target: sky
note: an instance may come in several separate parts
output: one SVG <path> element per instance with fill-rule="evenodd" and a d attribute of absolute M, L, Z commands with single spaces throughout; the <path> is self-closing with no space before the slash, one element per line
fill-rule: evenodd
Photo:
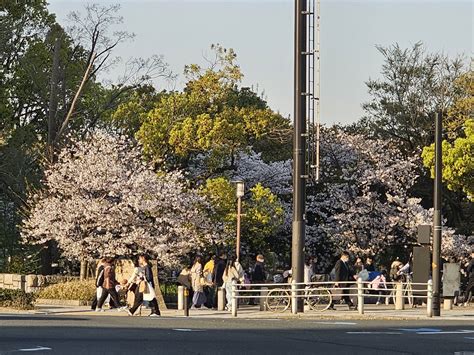
<path fill-rule="evenodd" d="M 95 0 L 96 3 L 119 3 L 124 21 L 123 27 L 136 35 L 134 41 L 118 48 L 116 54 L 126 60 L 131 57 L 148 57 L 154 54 L 162 55 L 173 71 L 178 74 L 177 88 L 184 85 L 183 66 L 192 63 L 205 64 L 203 57 L 210 52 L 210 44 L 217 43 L 235 50 L 244 75 L 243 86 L 252 86 L 263 92 L 271 108 L 286 116 L 293 115 L 293 61 L 294 1 L 288 0 Z M 474 10 L 473 1 L 462 0 L 321 0 L 321 121 L 326 124 L 353 122 L 365 115 L 360 105 L 370 99 L 365 84 L 369 78 L 378 79 L 383 58 L 374 45 L 388 46 L 398 42 L 403 47 L 409 47 L 421 40 L 428 51 L 445 53 L 451 56 L 463 55 L 467 65 L 473 52 L 473 26 Z M 89 0 L 48 0 L 50 11 L 57 14 L 58 22 L 67 26 L 67 14 L 72 11 L 81 10 Z M 106 74 L 111 78 L 118 76 L 121 72 L 119 68 Z M 167 88 L 165 83 L 157 82 L 158 89 Z"/>

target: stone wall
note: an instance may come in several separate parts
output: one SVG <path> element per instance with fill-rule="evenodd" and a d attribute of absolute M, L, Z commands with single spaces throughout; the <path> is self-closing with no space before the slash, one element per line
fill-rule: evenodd
<path fill-rule="evenodd" d="M 8 274 L 0 274 L 0 288 L 11 289 L 20 289 L 27 292 L 35 292 L 48 285 L 65 282 L 77 279 L 79 278 L 75 277 L 58 275 L 30 275 Z"/>

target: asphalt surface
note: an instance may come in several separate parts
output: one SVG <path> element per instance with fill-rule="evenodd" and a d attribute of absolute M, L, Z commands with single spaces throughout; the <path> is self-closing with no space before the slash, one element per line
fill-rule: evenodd
<path fill-rule="evenodd" d="M 403 321 L 387 320 L 318 320 L 296 319 L 234 319 L 164 318 L 97 316 L 27 315 L 0 314 L 0 354 L 15 354 L 27 352 L 38 354 L 304 354 L 454 354 L 458 355 L 474 354 L 474 320 L 455 321 L 439 320 L 407 320 Z"/>

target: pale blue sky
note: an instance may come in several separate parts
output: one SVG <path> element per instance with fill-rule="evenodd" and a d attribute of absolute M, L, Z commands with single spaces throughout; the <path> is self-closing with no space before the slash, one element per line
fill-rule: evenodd
<path fill-rule="evenodd" d="M 236 49 L 239 63 L 245 75 L 244 85 L 253 85 L 264 91 L 271 107 L 287 116 L 293 112 L 293 0 L 221 0 L 217 1 L 187 0 L 118 0 L 112 2 L 122 4 L 121 12 L 127 30 L 136 34 L 135 40 L 117 50 L 117 54 L 125 58 L 136 56 L 146 57 L 155 54 L 162 54 L 175 72 L 181 74 L 185 64 L 194 63 L 203 64 L 203 56 L 213 42 Z M 451 0 L 438 1 L 426 0 L 376 0 L 368 1 L 344 0 L 321 0 L 321 69 L 322 73 L 321 94 L 321 118 L 323 123 L 352 122 L 364 115 L 360 104 L 368 99 L 367 91 L 364 83 L 368 78 L 377 78 L 383 59 L 375 48 L 376 43 L 385 46 L 397 42 L 403 46 L 409 46 L 421 40 L 430 51 L 443 51 L 452 56 L 464 53 L 467 63 L 473 49 L 473 5 L 471 1 Z M 60 23 L 65 23 L 66 14 L 73 10 L 79 10 L 88 0 L 49 0 L 49 10 L 57 14 Z M 178 80 L 178 87 L 183 85 L 183 76 Z M 95 1 L 103 3 L 112 1 Z"/>

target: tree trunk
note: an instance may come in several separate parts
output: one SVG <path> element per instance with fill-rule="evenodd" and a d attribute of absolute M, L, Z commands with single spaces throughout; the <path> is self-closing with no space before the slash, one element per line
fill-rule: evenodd
<path fill-rule="evenodd" d="M 158 303 L 161 310 L 167 310 L 167 307 L 162 294 L 159 282 L 158 273 L 157 261 L 156 259 L 152 266 L 155 288 L 155 292 Z"/>
<path fill-rule="evenodd" d="M 87 279 L 87 273 L 88 263 L 85 259 L 81 260 L 80 269 L 80 279 L 81 281 Z"/>

